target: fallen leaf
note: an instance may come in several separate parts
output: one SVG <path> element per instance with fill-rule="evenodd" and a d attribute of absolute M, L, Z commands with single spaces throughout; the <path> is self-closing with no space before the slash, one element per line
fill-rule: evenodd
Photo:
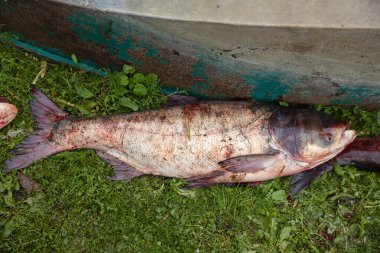
<path fill-rule="evenodd" d="M 13 138 L 24 132 L 24 131 L 23 129 L 13 130 L 15 129 L 11 129 L 7 132 L 7 136 L 11 138 Z"/>
<path fill-rule="evenodd" d="M 47 66 L 47 62 L 45 61 L 41 61 L 41 74 L 40 76 L 42 80 L 46 75 Z"/>
<path fill-rule="evenodd" d="M 40 189 L 40 188 L 39 184 L 30 178 L 19 172 L 17 175 L 17 180 L 18 178 L 19 183 L 24 190 L 29 194 L 33 192 L 34 191 L 39 191 Z"/>

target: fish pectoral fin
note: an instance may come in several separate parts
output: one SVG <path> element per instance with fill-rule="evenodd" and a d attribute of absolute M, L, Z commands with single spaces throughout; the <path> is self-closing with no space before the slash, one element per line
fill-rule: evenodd
<path fill-rule="evenodd" d="M 308 170 L 292 175 L 290 179 L 290 186 L 289 195 L 292 196 L 300 192 L 304 189 L 308 187 L 314 179 L 318 178 L 326 172 L 327 172 L 333 169 L 332 165 L 328 164 L 322 164 L 312 169 Z"/>
<path fill-rule="evenodd" d="M 219 162 L 218 163 L 221 167 L 221 168 L 229 172 L 236 173 L 253 173 L 274 167 L 278 163 L 283 161 L 283 157 L 281 153 L 277 152 L 272 154 L 256 154 L 233 157 Z"/>
<path fill-rule="evenodd" d="M 130 181 L 132 178 L 140 176 L 144 174 L 138 170 L 126 163 L 122 161 L 118 158 L 104 151 L 102 151 L 98 150 L 97 152 L 96 150 L 97 155 L 103 159 L 103 160 L 112 165 L 114 172 L 114 176 L 110 177 L 107 178 L 110 180 L 121 180 Z"/>

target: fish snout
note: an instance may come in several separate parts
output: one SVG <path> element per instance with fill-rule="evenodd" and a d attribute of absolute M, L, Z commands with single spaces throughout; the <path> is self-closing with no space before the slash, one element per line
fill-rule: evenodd
<path fill-rule="evenodd" d="M 343 133 L 343 138 L 347 141 L 347 145 L 354 141 L 355 137 L 356 139 L 356 135 L 357 135 L 355 130 L 345 130 Z"/>

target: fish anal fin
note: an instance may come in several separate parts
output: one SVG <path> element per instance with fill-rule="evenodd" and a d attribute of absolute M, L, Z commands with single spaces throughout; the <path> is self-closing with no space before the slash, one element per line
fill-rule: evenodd
<path fill-rule="evenodd" d="M 144 173 L 138 170 L 126 163 L 122 161 L 118 158 L 107 152 L 98 150 L 99 151 L 96 151 L 97 155 L 103 159 L 103 160 L 112 165 L 114 171 L 114 175 L 110 177 L 107 178 L 110 180 L 119 180 L 130 181 L 132 178 L 140 176 L 144 174 Z"/>
<path fill-rule="evenodd" d="M 198 188 L 204 188 L 213 186 L 218 185 L 222 185 L 228 187 L 243 187 L 247 186 L 256 187 L 260 185 L 261 183 L 260 181 L 254 182 L 231 182 L 219 181 L 220 177 L 221 177 L 225 176 L 226 172 L 218 170 L 202 176 L 201 176 L 189 178 L 186 180 L 187 184 L 184 188 L 185 189 Z"/>
<path fill-rule="evenodd" d="M 222 183 L 217 180 L 220 177 L 224 176 L 226 172 L 225 171 L 217 170 L 210 173 L 204 175 L 193 177 L 186 179 L 187 184 L 184 188 L 183 186 L 184 189 L 197 188 L 201 188 L 210 187 Z"/>
<path fill-rule="evenodd" d="M 309 186 L 313 180 L 319 177 L 325 173 L 333 169 L 332 165 L 328 164 L 322 164 L 310 170 L 308 170 L 292 175 L 290 179 L 290 185 L 289 196 L 293 196 Z"/>
<path fill-rule="evenodd" d="M 229 187 L 248 187 L 246 186 L 252 187 L 256 187 L 260 185 L 261 183 L 261 181 L 257 181 L 255 182 L 244 182 L 232 183 L 234 182 L 227 183 L 223 183 L 224 186 Z"/>
<path fill-rule="evenodd" d="M 283 156 L 282 158 L 281 153 L 277 152 L 272 154 L 256 154 L 233 157 L 219 162 L 218 161 L 218 165 L 223 169 L 229 172 L 236 173 L 253 173 L 267 169 L 273 168 L 274 167 L 283 161 Z"/>

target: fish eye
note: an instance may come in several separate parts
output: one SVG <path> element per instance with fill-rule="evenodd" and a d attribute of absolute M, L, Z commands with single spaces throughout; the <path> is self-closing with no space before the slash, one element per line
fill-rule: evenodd
<path fill-rule="evenodd" d="M 332 142 L 332 141 L 334 137 L 332 133 L 327 132 L 323 132 L 321 133 L 320 134 L 321 138 L 328 142 Z"/>
<path fill-rule="evenodd" d="M 324 133 L 323 135 L 326 140 L 326 141 L 331 142 L 333 139 L 333 135 L 330 133 Z"/>

